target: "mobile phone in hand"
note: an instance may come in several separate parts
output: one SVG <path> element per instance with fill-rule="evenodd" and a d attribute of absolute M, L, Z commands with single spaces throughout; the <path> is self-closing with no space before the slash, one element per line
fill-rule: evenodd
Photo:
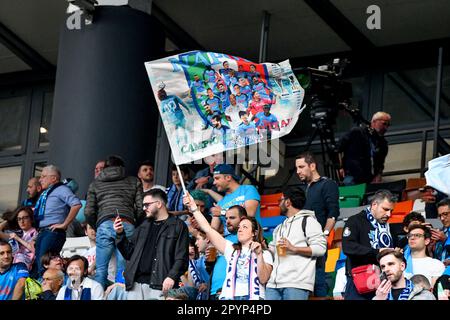
<path fill-rule="evenodd" d="M 380 277 L 380 282 L 384 281 L 382 280 L 387 280 L 387 276 L 385 272 L 383 272 L 385 271 L 381 272 Z"/>

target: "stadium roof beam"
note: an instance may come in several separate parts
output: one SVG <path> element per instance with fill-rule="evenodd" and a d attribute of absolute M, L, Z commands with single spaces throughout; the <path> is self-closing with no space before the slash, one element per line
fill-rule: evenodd
<path fill-rule="evenodd" d="M 167 37 L 176 45 L 181 49 L 194 50 L 205 50 L 205 48 L 200 44 L 188 33 L 182 28 L 171 18 L 154 3 L 153 2 L 151 14 L 162 24 L 166 32 Z"/>
<path fill-rule="evenodd" d="M 55 69 L 55 67 L 37 52 L 4 25 L 0 21 L 0 42 L 12 52 L 25 63 L 30 66 L 34 70 L 39 70 L 50 71 Z"/>
<path fill-rule="evenodd" d="M 345 17 L 339 9 L 334 6 L 329 0 L 304 0 L 307 5 L 329 26 L 330 26 L 335 33 L 353 50 L 364 50 L 373 48 L 376 46 L 368 39 L 352 24 L 350 20 Z"/>

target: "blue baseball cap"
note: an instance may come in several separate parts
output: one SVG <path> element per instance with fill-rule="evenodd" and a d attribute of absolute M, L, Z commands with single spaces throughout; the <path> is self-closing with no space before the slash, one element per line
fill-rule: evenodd
<path fill-rule="evenodd" d="M 235 181 L 236 180 L 238 183 L 240 180 L 240 176 L 236 175 L 235 172 L 234 168 L 232 166 L 225 164 L 219 164 L 214 167 L 214 171 L 213 174 L 222 174 L 231 175 Z"/>

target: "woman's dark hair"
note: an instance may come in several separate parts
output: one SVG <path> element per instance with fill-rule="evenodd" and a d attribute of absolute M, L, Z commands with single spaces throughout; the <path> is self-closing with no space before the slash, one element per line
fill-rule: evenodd
<path fill-rule="evenodd" d="M 189 246 L 192 246 L 194 249 L 195 254 L 194 256 L 194 260 L 198 259 L 199 257 L 199 253 L 198 248 L 196 244 L 196 238 L 192 237 L 189 237 Z"/>
<path fill-rule="evenodd" d="M 412 211 L 404 217 L 403 223 L 403 227 L 408 228 L 409 224 L 413 221 L 417 221 L 421 223 L 425 223 L 425 219 L 422 214 L 419 213 L 414 211 Z"/>
<path fill-rule="evenodd" d="M 50 252 L 47 252 L 41 256 L 41 264 L 46 270 L 46 264 L 47 266 L 49 265 L 51 260 L 56 257 L 61 257 L 59 258 L 63 259 L 58 252 L 54 252 L 48 251 Z"/>
<path fill-rule="evenodd" d="M 263 237 L 263 229 L 259 223 L 256 219 L 256 218 L 248 216 L 243 216 L 242 215 L 240 223 L 241 222 L 245 220 L 249 220 L 251 222 L 253 237 L 253 241 L 259 242 L 261 245 L 263 250 L 267 248 Z M 238 242 L 232 245 L 235 250 L 240 250 L 242 249 L 242 245 L 240 242 Z"/>
<path fill-rule="evenodd" d="M 32 225 L 34 226 L 34 214 L 32 208 L 28 206 L 20 206 L 14 211 L 16 219 L 17 222 L 18 215 L 21 211 L 25 211 L 28 215 L 30 219 Z"/>

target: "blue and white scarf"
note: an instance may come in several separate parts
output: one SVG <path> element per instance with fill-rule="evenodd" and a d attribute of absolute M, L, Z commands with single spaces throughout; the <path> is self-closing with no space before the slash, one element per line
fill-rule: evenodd
<path fill-rule="evenodd" d="M 183 198 L 184 192 L 182 188 L 181 187 L 179 191 L 176 186 L 173 184 L 167 191 L 168 205 L 169 211 L 183 211 L 184 209 Z"/>
<path fill-rule="evenodd" d="M 220 297 L 221 300 L 234 300 L 235 296 L 237 266 L 238 261 L 241 254 L 241 250 L 235 250 L 232 255 L 227 268 L 226 278 L 225 279 Z M 251 252 L 249 260 L 248 269 L 249 274 L 248 279 L 248 290 L 249 300 L 259 300 L 260 296 L 260 282 L 257 273 L 257 257 L 255 253 Z"/>
<path fill-rule="evenodd" d="M 413 290 L 413 285 L 411 280 L 405 279 L 406 283 L 406 286 L 402 291 L 399 296 L 397 300 L 408 300 L 409 295 L 410 295 Z M 392 288 L 388 295 L 388 300 L 394 300 L 392 294 Z"/>
<path fill-rule="evenodd" d="M 55 184 L 50 186 L 45 190 L 43 191 L 38 199 L 34 208 L 34 221 L 38 224 L 44 217 L 45 210 L 46 206 L 46 202 L 48 197 L 53 190 L 62 185 L 64 184 L 60 182 L 59 182 Z"/>
<path fill-rule="evenodd" d="M 414 274 L 413 269 L 413 264 L 412 260 L 411 249 L 408 244 L 404 248 L 404 254 L 403 252 L 406 262 L 406 266 L 405 273 L 413 275 Z"/>
<path fill-rule="evenodd" d="M 372 214 L 369 206 L 366 210 L 366 214 L 367 220 L 371 223 L 375 230 L 371 230 L 369 234 L 370 244 L 373 249 L 388 248 L 393 248 L 393 240 L 390 234 L 389 223 L 384 223 L 382 224 L 378 222 Z"/>
<path fill-rule="evenodd" d="M 91 300 L 91 288 L 83 288 L 81 294 L 81 296 L 79 300 Z M 64 300 L 72 300 L 72 289 L 67 286 L 65 290 L 64 296 Z"/>
<path fill-rule="evenodd" d="M 198 290 L 198 288 L 202 283 L 206 283 L 206 281 L 205 280 L 201 278 L 201 274 L 198 270 L 196 264 L 196 260 L 190 259 L 189 262 L 188 268 L 194 283 L 195 286 Z M 198 292 L 196 299 L 197 300 L 207 300 L 207 292 L 205 291 L 203 292 Z"/>

